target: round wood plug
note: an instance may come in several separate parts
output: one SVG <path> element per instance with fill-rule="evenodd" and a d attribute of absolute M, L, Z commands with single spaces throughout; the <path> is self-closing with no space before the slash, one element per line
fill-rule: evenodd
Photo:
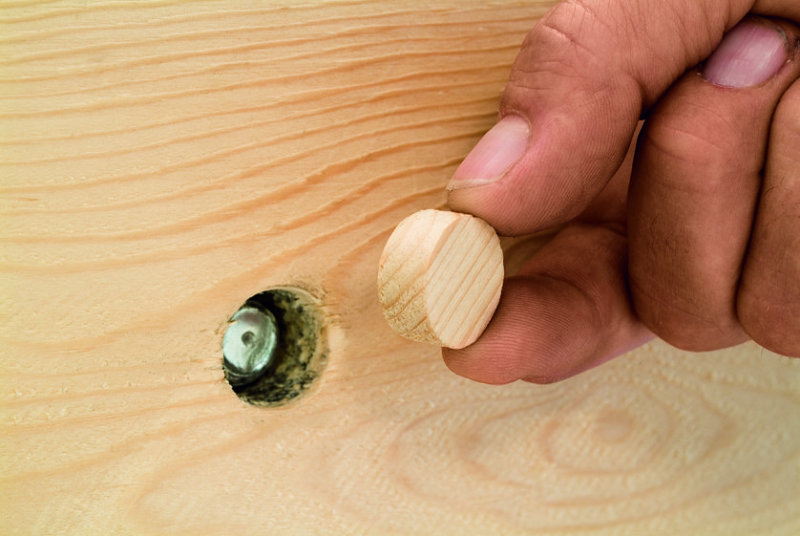
<path fill-rule="evenodd" d="M 502 249 L 494 229 L 484 221 L 471 215 L 437 210 L 424 210 L 411 215 L 400 223 L 389 238 L 380 259 L 378 273 L 379 300 L 388 323 L 398 333 L 413 340 L 458 349 L 473 343 L 480 336 L 492 317 L 499 301 L 504 274 Z"/>

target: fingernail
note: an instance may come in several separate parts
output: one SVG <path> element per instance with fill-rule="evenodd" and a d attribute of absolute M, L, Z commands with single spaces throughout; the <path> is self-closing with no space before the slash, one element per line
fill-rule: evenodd
<path fill-rule="evenodd" d="M 749 18 L 744 20 L 727 33 L 718 47 L 706 61 L 702 76 L 711 83 L 722 86 L 740 88 L 758 85 L 772 78 L 788 60 L 789 41 L 786 35 L 780 27 L 766 20 L 754 18 Z"/>
<path fill-rule="evenodd" d="M 488 131 L 466 157 L 458 167 L 448 185 L 446 190 L 452 190 L 478 186 L 498 181 L 520 159 L 527 149 L 529 136 L 528 121 L 516 115 L 509 115 L 504 117 Z"/>

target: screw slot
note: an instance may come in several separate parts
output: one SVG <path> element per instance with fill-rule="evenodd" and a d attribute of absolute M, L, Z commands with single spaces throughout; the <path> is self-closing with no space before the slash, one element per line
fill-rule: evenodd
<path fill-rule="evenodd" d="M 238 397 L 251 404 L 261 406 L 282 406 L 298 398 L 306 392 L 323 370 L 326 358 L 323 323 L 319 311 L 319 303 L 312 295 L 300 289 L 287 287 L 266 290 L 249 298 L 230 319 L 223 338 L 223 369 L 227 380 Z"/>

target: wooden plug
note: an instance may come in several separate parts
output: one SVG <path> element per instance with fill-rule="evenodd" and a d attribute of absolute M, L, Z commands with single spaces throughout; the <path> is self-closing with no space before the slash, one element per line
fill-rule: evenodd
<path fill-rule="evenodd" d="M 424 210 L 411 215 L 400 223 L 389 238 L 380 259 L 378 273 L 379 300 L 388 323 L 398 333 L 413 340 L 458 349 L 473 343 L 480 336 L 492 317 L 499 301 L 504 274 L 502 249 L 494 229 L 484 221 L 471 215 L 437 210 Z"/>

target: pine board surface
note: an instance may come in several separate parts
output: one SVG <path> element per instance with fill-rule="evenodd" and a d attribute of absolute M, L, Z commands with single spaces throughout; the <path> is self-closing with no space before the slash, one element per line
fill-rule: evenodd
<path fill-rule="evenodd" d="M 28 2 L 0 2 L 0 356 L 0 532 L 4 534 L 438 534 L 653 534 L 800 534 L 800 363 L 768 354 L 753 344 L 706 355 L 683 354 L 657 342 L 570 381 L 552 385 L 481 386 L 455 377 L 442 364 L 437 350 L 394 336 L 380 314 L 375 283 L 378 256 L 394 225 L 415 210 L 444 206 L 444 183 L 467 151 L 494 120 L 497 100 L 520 42 L 550 2 L 133 2 Z M 239 401 L 222 378 L 221 339 L 227 319 L 247 297 L 271 286 L 288 284 L 307 288 L 323 302 L 329 340 L 328 366 L 308 396 L 284 409 L 254 408 Z"/>

